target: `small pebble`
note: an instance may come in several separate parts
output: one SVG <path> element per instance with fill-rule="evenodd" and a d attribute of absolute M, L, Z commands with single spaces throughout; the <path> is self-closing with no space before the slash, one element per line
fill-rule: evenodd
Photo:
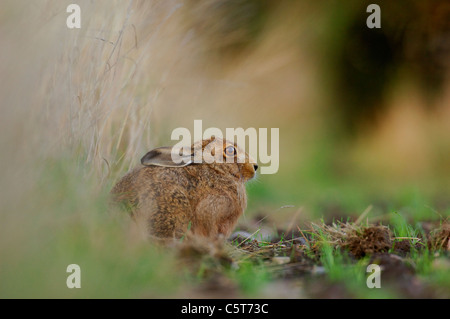
<path fill-rule="evenodd" d="M 290 257 L 273 257 L 272 260 L 272 262 L 278 265 L 281 265 L 286 264 L 290 262 Z"/>

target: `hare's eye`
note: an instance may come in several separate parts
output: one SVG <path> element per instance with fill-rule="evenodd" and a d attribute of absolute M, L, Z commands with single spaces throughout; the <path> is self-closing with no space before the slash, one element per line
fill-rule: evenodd
<path fill-rule="evenodd" d="M 227 156 L 235 156 L 237 152 L 236 151 L 235 147 L 231 146 L 227 146 L 229 147 L 226 147 L 224 151 L 226 157 Z"/>

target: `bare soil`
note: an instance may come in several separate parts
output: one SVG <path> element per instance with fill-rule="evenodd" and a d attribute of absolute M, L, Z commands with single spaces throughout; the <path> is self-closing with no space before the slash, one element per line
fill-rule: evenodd
<path fill-rule="evenodd" d="M 233 234 L 228 241 L 207 242 L 196 240 L 188 240 L 178 246 L 178 253 L 183 265 L 188 264 L 192 272 L 204 279 L 201 285 L 197 287 L 195 294 L 200 297 L 234 298 L 243 296 L 237 284 L 226 275 L 238 269 L 243 261 L 255 264 L 263 264 L 270 274 L 271 280 L 267 288 L 255 294 L 260 297 L 281 298 L 291 297 L 296 298 L 359 298 L 360 294 L 351 290 L 347 284 L 331 280 L 322 262 L 323 244 L 329 245 L 345 257 L 345 261 L 350 266 L 361 260 L 371 264 L 379 264 L 382 270 L 383 287 L 389 290 L 390 295 L 402 298 L 450 298 L 450 288 L 428 283 L 421 279 L 416 262 L 420 259 L 422 254 L 430 254 L 439 261 L 438 266 L 450 271 L 450 225 L 448 221 L 439 223 L 429 224 L 423 223 L 424 234 L 417 238 L 396 238 L 388 225 L 358 225 L 353 222 L 325 224 L 312 224 L 304 229 L 288 229 L 284 234 L 282 229 L 276 229 L 271 236 L 262 239 L 257 236 L 258 230 L 241 230 Z"/>

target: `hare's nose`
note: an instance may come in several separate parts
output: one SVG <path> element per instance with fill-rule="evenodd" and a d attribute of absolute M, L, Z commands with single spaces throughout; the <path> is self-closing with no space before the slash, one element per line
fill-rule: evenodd
<path fill-rule="evenodd" d="M 255 164 L 253 165 L 254 167 L 255 172 L 258 168 L 258 165 Z"/>

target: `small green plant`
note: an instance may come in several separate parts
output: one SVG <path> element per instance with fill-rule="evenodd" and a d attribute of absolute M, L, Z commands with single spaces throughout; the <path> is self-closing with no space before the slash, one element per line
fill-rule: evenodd
<path fill-rule="evenodd" d="M 391 219 L 391 224 L 393 228 L 392 231 L 394 235 L 394 239 L 393 243 L 403 240 L 408 240 L 412 251 L 413 250 L 417 250 L 416 246 L 425 246 L 421 232 L 421 230 L 414 226 L 409 223 L 404 216 L 397 212 L 393 212 Z"/>

